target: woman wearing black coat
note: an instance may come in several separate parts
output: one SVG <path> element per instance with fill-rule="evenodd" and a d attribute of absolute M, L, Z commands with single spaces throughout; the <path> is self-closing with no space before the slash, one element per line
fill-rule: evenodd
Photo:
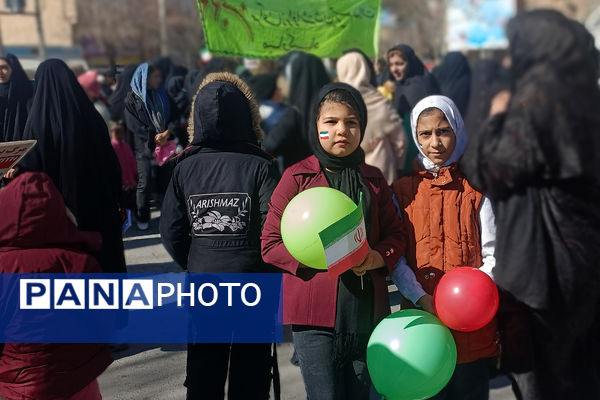
<path fill-rule="evenodd" d="M 518 16 L 509 23 L 507 30 L 512 61 L 510 75 L 511 96 L 505 111 L 492 117 L 477 134 L 473 133 L 460 166 L 472 185 L 482 190 L 495 206 L 497 229 L 495 282 L 515 299 L 524 311 L 526 332 L 520 343 L 527 343 L 517 355 L 520 364 L 512 367 L 521 396 L 526 399 L 600 399 L 600 270 L 600 176 L 600 90 L 598 86 L 598 60 L 593 38 L 582 25 L 555 11 L 536 10 Z M 504 352 L 515 352 L 508 344 L 502 347 Z M 508 343 L 514 342 L 507 331 Z"/>
<path fill-rule="evenodd" d="M 132 89 L 127 95 L 125 101 L 125 123 L 128 130 L 134 139 L 136 160 L 138 172 L 138 184 L 136 193 L 137 213 L 137 224 L 140 231 L 149 229 L 151 191 L 152 163 L 155 146 L 165 146 L 174 129 L 172 123 L 175 119 L 176 113 L 163 86 L 162 72 L 158 67 L 152 66 L 147 63 L 142 63 L 135 71 L 130 83 Z"/>

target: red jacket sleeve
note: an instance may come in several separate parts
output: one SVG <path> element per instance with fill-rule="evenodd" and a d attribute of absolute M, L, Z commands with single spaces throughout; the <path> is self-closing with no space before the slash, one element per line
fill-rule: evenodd
<path fill-rule="evenodd" d="M 295 275 L 300 263 L 292 257 L 285 247 L 282 240 L 280 228 L 282 215 L 285 208 L 289 202 L 299 191 L 299 184 L 295 179 L 288 169 L 284 173 L 279 183 L 272 194 L 269 209 L 263 229 L 261 239 L 261 249 L 263 260 L 266 262 Z"/>
<path fill-rule="evenodd" d="M 391 273 L 396 264 L 406 249 L 408 237 L 406 232 L 406 228 L 400 218 L 392 197 L 392 191 L 382 177 L 381 188 L 378 198 L 378 218 L 380 235 L 379 240 L 373 248 L 380 253 L 387 266 L 389 272 Z"/>

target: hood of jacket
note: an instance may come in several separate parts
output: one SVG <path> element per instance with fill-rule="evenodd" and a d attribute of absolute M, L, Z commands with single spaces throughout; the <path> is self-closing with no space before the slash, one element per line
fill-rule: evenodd
<path fill-rule="evenodd" d="M 68 216 L 64 201 L 60 193 L 51 180 L 45 173 L 37 172 L 33 173 L 29 172 L 20 175 L 0 191 L 0 251 L 4 248 L 18 248 L 23 249 L 32 248 L 70 247 L 88 251 L 97 251 L 100 247 L 101 240 L 99 233 L 79 231 Z"/>
<path fill-rule="evenodd" d="M 189 142 L 194 146 L 221 147 L 236 143 L 248 143 L 256 146 L 263 137 L 263 131 L 260 125 L 260 116 L 258 106 L 248 86 L 239 78 L 232 73 L 210 73 L 199 87 L 192 102 L 193 106 L 188 125 Z"/>

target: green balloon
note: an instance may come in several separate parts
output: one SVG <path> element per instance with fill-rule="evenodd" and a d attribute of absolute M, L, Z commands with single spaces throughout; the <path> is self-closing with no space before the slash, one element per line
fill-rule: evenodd
<path fill-rule="evenodd" d="M 327 187 L 314 187 L 301 192 L 290 201 L 284 210 L 281 221 L 281 235 L 285 246 L 291 255 L 302 264 L 317 269 L 327 269 L 326 259 L 323 247 L 319 237 L 319 232 L 336 222 L 358 207 L 350 198 L 340 191 Z"/>
<path fill-rule="evenodd" d="M 377 391 L 388 400 L 418 400 L 430 398 L 438 393 L 446 386 L 454 371 L 457 357 L 456 346 L 451 333 L 448 328 L 443 325 L 439 319 L 424 311 L 411 309 L 400 311 L 390 315 L 380 322 L 371 335 L 367 350 L 367 365 L 373 383 Z"/>

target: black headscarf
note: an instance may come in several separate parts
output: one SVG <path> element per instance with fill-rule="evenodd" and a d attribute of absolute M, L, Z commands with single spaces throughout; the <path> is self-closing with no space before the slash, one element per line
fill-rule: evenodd
<path fill-rule="evenodd" d="M 404 56 L 404 58 L 408 64 L 405 75 L 402 81 L 396 81 L 396 87 L 394 95 L 394 101 L 396 109 L 400 116 L 404 116 L 411 111 L 414 106 L 423 98 L 433 94 L 440 94 L 439 86 L 434 76 L 427 71 L 423 63 L 416 55 L 410 46 L 401 44 L 393 47 L 388 52 L 388 65 L 389 63 L 389 54 L 395 50 L 400 51 Z M 389 72 L 389 79 L 395 81 L 393 75 Z"/>
<path fill-rule="evenodd" d="M 174 65 L 170 57 L 159 57 L 155 59 L 150 63 L 154 67 L 159 69 L 162 73 L 163 83 L 165 83 L 168 77 L 173 73 Z"/>
<path fill-rule="evenodd" d="M 184 87 L 184 76 L 179 76 L 173 75 L 166 81 L 166 90 L 168 95 L 171 99 L 177 108 L 178 114 L 186 116 L 188 115 L 189 102 L 188 98 L 188 94 Z"/>
<path fill-rule="evenodd" d="M 496 158 L 506 161 L 494 169 L 493 186 L 475 176 L 470 177 L 476 184 L 491 191 L 493 196 L 500 198 L 528 183 L 522 180 L 534 176 L 547 181 L 587 177 L 590 184 L 599 180 L 597 172 L 600 167 L 600 134 L 581 134 L 591 128 L 600 126 L 600 90 L 597 83 L 598 65 L 593 38 L 582 25 L 552 10 L 536 10 L 514 18 L 507 27 L 512 63 L 510 74 L 511 98 L 507 114 L 494 117 L 480 132 L 487 139 L 474 137 L 463 159 L 465 163 L 477 160 L 491 166 Z M 502 134 L 513 137 L 515 149 L 496 149 Z M 487 159 L 480 159 L 474 152 L 478 145 Z M 521 171 L 519 179 L 513 177 L 513 171 Z M 495 181 L 500 175 L 506 179 Z"/>
<path fill-rule="evenodd" d="M 492 59 L 479 60 L 474 66 L 472 71 L 470 88 L 469 101 L 466 115 L 463 115 L 465 122 L 466 131 L 471 135 L 475 135 L 482 128 L 484 121 L 488 118 L 492 99 L 500 90 L 508 89 L 509 85 L 507 72 L 503 68 L 500 62 Z"/>
<path fill-rule="evenodd" d="M 73 73 L 62 60 L 50 59 L 40 64 L 35 75 L 34 94 L 29 117 L 24 130 L 23 139 L 35 139 L 38 143 L 23 160 L 22 167 L 27 170 L 44 172 L 49 175 L 63 196 L 66 204 L 75 216 L 81 230 L 101 232 L 102 237 L 102 249 L 96 256 L 105 272 L 124 272 L 125 268 L 122 241 L 120 216 L 118 206 L 121 190 L 121 172 L 119 162 L 111 145 L 105 122 L 88 98 Z"/>
<path fill-rule="evenodd" d="M 307 132 L 313 121 L 309 121 L 311 106 L 314 97 L 321 87 L 331 81 L 321 59 L 311 54 L 296 51 L 289 55 L 287 63 L 284 70 L 285 76 L 289 83 L 290 87 L 288 101 L 291 105 L 296 107 L 308 125 L 303 127 L 303 132 Z"/>
<path fill-rule="evenodd" d="M 122 72 L 116 76 L 117 84 L 114 92 L 110 96 L 108 100 L 108 104 L 111 120 L 124 120 L 125 102 L 127 95 L 131 90 L 130 82 L 138 65 L 134 64 L 131 64 L 126 66 Z"/>
<path fill-rule="evenodd" d="M 263 134 L 260 125 L 260 117 L 258 113 L 258 107 L 250 91 L 242 80 L 230 73 L 223 73 L 206 76 L 209 80 L 213 79 L 199 90 L 192 106 L 190 124 L 189 128 L 193 133 L 190 146 L 172 160 L 175 164 L 193 155 L 203 151 L 229 151 L 256 155 L 270 160 L 274 158 L 261 149 L 258 143 L 258 136 Z"/>
<path fill-rule="evenodd" d="M 403 59 L 404 58 L 408 65 L 403 80 L 416 76 L 420 76 L 425 74 L 426 70 L 425 66 L 422 62 L 416 55 L 414 51 L 410 46 L 403 44 L 399 44 L 389 49 L 387 53 L 388 65 L 389 66 L 389 57 L 391 52 L 395 50 L 400 52 L 404 55 Z M 396 81 L 393 75 L 389 73 L 389 80 Z"/>
<path fill-rule="evenodd" d="M 0 56 L 0 59 L 5 60 L 12 70 L 11 77 L 8 83 L 0 84 L 0 142 L 20 140 L 24 129 L 28 114 L 27 109 L 27 104 L 33 94 L 33 88 L 17 58 L 10 53 L 5 56 Z"/>
<path fill-rule="evenodd" d="M 176 76 L 185 78 L 189 70 L 185 67 L 180 65 L 174 65 L 169 76 L 167 76 L 167 81 L 172 77 Z"/>
<path fill-rule="evenodd" d="M 260 102 L 271 99 L 277 87 L 277 83 L 278 73 L 265 73 L 261 74 L 253 75 L 247 78 L 246 81 L 250 87 L 256 100 Z"/>
<path fill-rule="evenodd" d="M 326 175 L 329 181 L 330 186 L 341 191 L 347 195 L 358 205 L 361 192 L 363 197 L 363 208 L 365 219 L 365 224 L 369 224 L 370 206 L 370 191 L 363 181 L 359 168 L 360 164 L 364 163 L 364 152 L 360 146 L 351 154 L 345 157 L 337 157 L 326 152 L 321 145 L 316 125 L 319 114 L 320 105 L 327 94 L 336 90 L 342 90 L 349 93 L 357 107 L 356 111 L 360 123 L 361 135 L 360 141 L 362 142 L 367 123 L 367 110 L 362 96 L 359 91 L 347 84 L 343 83 L 329 83 L 322 87 L 316 96 L 312 105 L 311 116 L 311 125 L 309 128 L 309 141 L 311 149 L 313 153 L 319 161 L 322 168 L 334 171 L 336 173 Z M 367 233 L 370 229 L 367 225 Z"/>
<path fill-rule="evenodd" d="M 186 75 L 184 79 L 184 88 L 186 92 L 188 99 L 188 103 L 191 103 L 196 92 L 198 88 L 195 84 L 196 79 L 201 72 L 201 70 L 197 69 L 191 69 Z"/>
<path fill-rule="evenodd" d="M 461 52 L 449 52 L 444 57 L 440 65 L 433 70 L 432 73 L 440 86 L 441 94 L 451 98 L 457 106 L 462 115 L 466 115 L 470 90 L 471 70 L 467 59 Z"/>

